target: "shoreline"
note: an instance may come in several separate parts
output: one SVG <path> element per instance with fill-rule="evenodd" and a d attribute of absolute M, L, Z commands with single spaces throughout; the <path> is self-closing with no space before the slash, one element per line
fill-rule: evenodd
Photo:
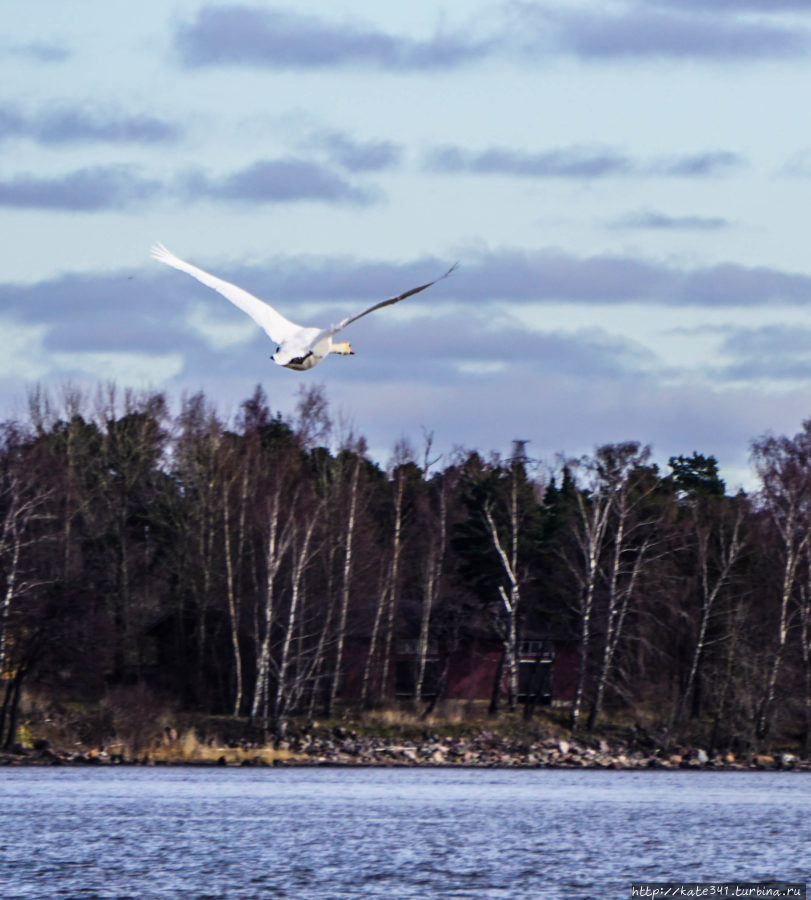
<path fill-rule="evenodd" d="M 710 757 L 701 747 L 669 751 L 610 746 L 603 740 L 594 742 L 594 746 L 575 741 L 552 738 L 516 742 L 483 732 L 470 738 L 430 738 L 420 742 L 374 737 L 360 737 L 355 734 L 317 738 L 308 736 L 266 745 L 247 744 L 222 746 L 210 745 L 188 753 L 171 741 L 133 753 L 106 748 L 68 750 L 51 747 L 48 741 L 39 741 L 35 747 L 16 746 L 12 751 L 0 753 L 0 767 L 37 767 L 48 766 L 91 767 L 142 766 L 239 768 L 244 767 L 425 768 L 530 769 L 644 771 L 786 771 L 811 772 L 811 760 L 804 760 L 791 753 L 753 753 L 739 758 L 728 752 Z"/>

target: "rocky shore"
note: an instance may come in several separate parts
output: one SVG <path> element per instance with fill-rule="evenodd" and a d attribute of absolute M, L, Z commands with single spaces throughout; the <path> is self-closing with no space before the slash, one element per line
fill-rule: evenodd
<path fill-rule="evenodd" d="M 243 742 L 221 746 L 210 743 L 206 754 L 179 754 L 169 741 L 141 755 L 130 755 L 104 748 L 76 751 L 54 749 L 47 741 L 36 741 L 32 747 L 16 746 L 12 751 L 0 755 L 0 765 L 199 765 L 234 766 L 384 766 L 613 769 L 618 770 L 661 769 L 718 770 L 780 770 L 811 771 L 811 762 L 789 753 L 755 754 L 739 757 L 731 753 L 711 756 L 701 747 L 679 748 L 668 751 L 610 744 L 606 740 L 582 741 L 554 737 L 528 738 L 507 738 L 484 729 L 465 737 L 443 737 L 426 733 L 418 740 L 363 735 L 338 727 L 325 734 L 312 735 L 303 733 L 267 746 Z"/>

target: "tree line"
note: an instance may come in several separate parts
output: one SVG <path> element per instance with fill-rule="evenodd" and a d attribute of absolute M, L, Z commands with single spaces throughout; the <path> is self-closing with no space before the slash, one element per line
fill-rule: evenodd
<path fill-rule="evenodd" d="M 281 732 L 292 715 L 329 715 L 341 700 L 345 673 L 361 637 L 365 648 L 356 702 L 369 707 L 387 700 L 399 637 L 413 639 L 415 703 L 426 694 L 428 648 L 445 656 L 473 633 L 487 636 L 502 649 L 490 712 L 519 703 L 518 651 L 524 635 L 547 630 L 577 641 L 580 663 L 568 724 L 588 732 L 606 715 L 623 722 L 653 722 L 675 740 L 698 733 L 714 748 L 754 746 L 777 738 L 796 741 L 807 755 L 811 733 L 811 420 L 793 437 L 762 436 L 751 445 L 758 490 L 729 496 L 712 455 L 672 456 L 666 472 L 652 462 L 651 449 L 635 441 L 600 446 L 589 455 L 539 465 L 527 459 L 523 441 L 515 441 L 509 458 L 460 449 L 447 458 L 435 456 L 428 432 L 416 448 L 401 438 L 385 468 L 369 458 L 364 438 L 333 422 L 323 387 L 303 388 L 290 418 L 274 412 L 259 386 L 228 423 L 202 393 L 183 398 L 174 414 L 164 393 L 122 391 L 108 384 L 91 396 L 75 388 L 31 392 L 27 419 L 0 422 L 0 746 L 13 742 L 23 685 L 59 696 L 95 700 L 114 690 L 142 684 L 179 708 L 246 718 L 266 732 Z M 429 702 L 442 700 L 442 676 Z"/>

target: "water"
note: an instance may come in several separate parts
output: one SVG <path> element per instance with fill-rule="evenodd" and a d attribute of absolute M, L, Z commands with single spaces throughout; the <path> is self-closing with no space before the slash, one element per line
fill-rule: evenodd
<path fill-rule="evenodd" d="M 547 898 L 629 898 L 631 881 L 807 881 L 811 872 L 811 777 L 802 773 L 623 772 L 554 770 L 105 768 L 101 769 L 0 769 L 0 898 L 76 898 L 80 900 L 193 898 L 211 900 L 338 900 L 342 898 L 520 900 Z"/>

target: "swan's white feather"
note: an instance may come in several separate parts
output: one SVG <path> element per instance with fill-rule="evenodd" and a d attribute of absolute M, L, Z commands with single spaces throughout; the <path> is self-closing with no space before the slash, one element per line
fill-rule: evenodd
<path fill-rule="evenodd" d="M 343 319 L 338 323 L 326 329 L 300 326 L 287 319 L 268 304 L 244 290 L 197 267 L 177 257 L 161 244 L 156 242 L 150 252 L 155 259 L 190 275 L 221 294 L 252 318 L 278 346 L 272 358 L 277 364 L 297 369 L 311 368 L 332 352 L 353 352 L 344 344 L 333 347 L 332 336 L 353 322 L 377 309 L 393 304 L 424 290 L 451 274 L 457 266 L 455 265 L 439 278 L 394 297 L 378 302 L 360 313 Z"/>
<path fill-rule="evenodd" d="M 271 340 L 280 345 L 293 341 L 301 331 L 310 331 L 292 322 L 276 311 L 273 307 L 246 291 L 231 283 L 217 277 L 179 258 L 160 243 L 155 243 L 151 250 L 151 255 L 158 260 L 190 275 L 222 295 L 247 314 L 267 333 Z"/>

